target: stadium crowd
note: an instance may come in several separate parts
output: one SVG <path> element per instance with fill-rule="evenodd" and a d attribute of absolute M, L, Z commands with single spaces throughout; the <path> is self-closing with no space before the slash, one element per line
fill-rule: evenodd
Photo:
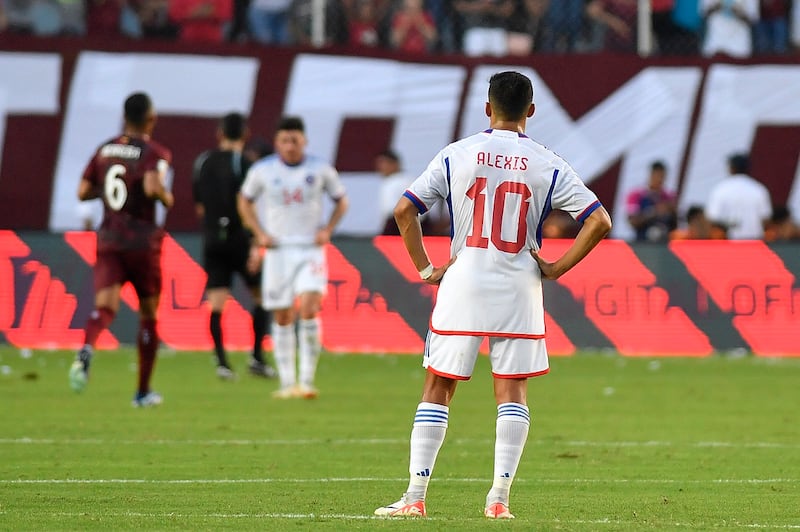
<path fill-rule="evenodd" d="M 629 192 L 626 199 L 626 213 L 628 221 L 635 232 L 635 240 L 641 242 L 664 242 L 670 240 L 697 239 L 730 239 L 737 240 L 750 239 L 771 241 L 800 240 L 800 227 L 795 223 L 789 208 L 782 204 L 773 204 L 769 190 L 752 175 L 749 154 L 735 153 L 729 156 L 727 163 L 729 175 L 712 188 L 706 205 L 690 205 L 679 218 L 677 195 L 664 186 L 668 169 L 662 161 L 654 161 L 650 167 L 650 174 L 646 185 Z"/>
<path fill-rule="evenodd" d="M 384 48 L 410 53 L 457 53 L 500 56 L 546 53 L 636 52 L 639 0 L 324 0 L 318 3 L 311 0 L 0 0 L 0 33 L 11 32 L 38 36 L 75 35 L 219 42 L 254 42 L 270 45 L 338 45 L 359 48 Z M 800 0 L 650 0 L 653 53 L 664 55 L 723 54 L 744 58 L 756 54 L 784 54 L 800 47 Z M 314 5 L 324 5 L 324 15 L 318 25 Z M 315 23 L 323 30 L 315 41 L 313 35 Z"/>

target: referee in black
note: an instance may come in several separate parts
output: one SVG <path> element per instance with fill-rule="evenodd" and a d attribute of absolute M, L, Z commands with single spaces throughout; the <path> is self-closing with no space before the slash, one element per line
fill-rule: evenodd
<path fill-rule="evenodd" d="M 209 327 L 214 343 L 217 362 L 216 374 L 222 379 L 229 380 L 235 378 L 224 349 L 221 318 L 225 304 L 230 294 L 234 272 L 238 272 L 249 289 L 255 302 L 252 312 L 254 344 L 249 370 L 252 375 L 271 378 L 276 375 L 275 370 L 265 362 L 262 345 L 268 322 L 268 315 L 261 305 L 261 273 L 257 270 L 260 263 L 257 257 L 250 257 L 251 235 L 243 226 L 237 211 L 236 197 L 250 164 L 242 155 L 248 133 L 245 117 L 238 113 L 229 113 L 221 119 L 217 132 L 218 145 L 217 149 L 204 152 L 197 159 L 194 166 L 193 189 L 196 212 L 202 222 L 203 232 L 203 260 L 208 279 L 206 289 L 206 295 L 211 307 Z"/>

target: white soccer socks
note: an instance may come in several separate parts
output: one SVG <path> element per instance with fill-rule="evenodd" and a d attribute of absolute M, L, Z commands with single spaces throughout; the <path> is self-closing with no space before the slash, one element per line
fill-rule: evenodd
<path fill-rule="evenodd" d="M 280 325 L 273 323 L 271 332 L 273 343 L 274 357 L 282 389 L 286 389 L 295 386 L 296 382 L 296 371 L 295 358 L 296 340 L 293 324 L 287 325 Z"/>
<path fill-rule="evenodd" d="M 421 402 L 417 408 L 410 441 L 410 459 L 409 466 L 410 480 L 405 499 L 408 503 L 425 499 L 427 488 L 436 459 L 445 437 L 448 421 L 449 408 L 443 405 L 425 402 Z"/>
<path fill-rule="evenodd" d="M 299 366 L 300 384 L 307 386 L 313 386 L 314 382 L 317 365 L 319 358 L 321 349 L 320 336 L 320 320 L 317 318 L 299 320 L 298 334 L 299 338 Z"/>
<path fill-rule="evenodd" d="M 499 405 L 496 426 L 496 436 L 493 486 L 487 496 L 487 507 L 498 502 L 508 505 L 510 489 L 519 464 L 530 427 L 530 414 L 527 406 L 516 403 L 504 403 Z"/>

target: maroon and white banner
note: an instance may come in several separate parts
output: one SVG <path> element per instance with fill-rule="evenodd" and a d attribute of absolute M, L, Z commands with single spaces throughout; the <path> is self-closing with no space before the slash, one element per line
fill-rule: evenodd
<path fill-rule="evenodd" d="M 372 169 L 374 155 L 389 146 L 401 154 L 407 174 L 416 176 L 440 148 L 455 139 L 487 127 L 483 109 L 489 75 L 500 69 L 516 68 L 534 79 L 537 109 L 528 133 L 566 158 L 616 214 L 614 236 L 627 239 L 632 233 L 621 208 L 628 191 L 645 183 L 650 162 L 659 158 L 668 164 L 667 186 L 679 192 L 681 207 L 705 203 L 710 188 L 726 175 L 725 158 L 734 151 L 752 152 L 754 176 L 768 184 L 774 204 L 787 204 L 800 215 L 800 64 L 714 64 L 700 59 L 681 62 L 648 61 L 626 56 L 532 56 L 523 63 L 493 64 L 456 57 L 432 57 L 428 63 L 385 55 L 362 57 L 227 45 L 204 48 L 200 54 L 184 45 L 141 43 L 90 43 L 91 50 L 76 47 L 83 41 L 58 41 L 59 51 L 43 51 L 45 44 L 25 44 L 0 53 L 0 227 L 62 231 L 81 228 L 82 213 L 75 197 L 79 176 L 96 145 L 120 130 L 122 100 L 131 91 L 144 90 L 152 94 L 161 117 L 154 136 L 174 151 L 177 204 L 167 219 L 169 230 L 195 230 L 189 187 L 193 158 L 214 144 L 215 118 L 234 109 L 250 115 L 255 134 L 269 140 L 275 120 L 283 113 L 301 114 L 307 122 L 311 150 L 339 167 L 354 205 L 340 227 L 341 234 L 374 235 L 381 226 L 376 198 L 381 181 Z"/>

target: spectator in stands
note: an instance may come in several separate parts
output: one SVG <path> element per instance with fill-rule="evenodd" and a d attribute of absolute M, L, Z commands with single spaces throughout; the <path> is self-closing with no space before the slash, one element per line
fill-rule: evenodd
<path fill-rule="evenodd" d="M 669 233 L 669 240 L 676 240 L 703 239 L 715 239 L 724 238 L 724 233 L 719 231 L 715 231 L 711 224 L 706 217 L 702 206 L 696 205 L 691 205 L 686 213 L 685 224 Z"/>
<path fill-rule="evenodd" d="M 770 241 L 779 241 L 796 240 L 800 239 L 800 226 L 793 220 L 790 209 L 786 205 L 781 205 L 775 207 L 765 230 L 765 240 Z"/>
<path fill-rule="evenodd" d="M 793 0 L 792 8 L 791 39 L 792 44 L 797 48 L 800 49 L 800 0 Z"/>
<path fill-rule="evenodd" d="M 16 2 L 15 11 L 24 17 L 25 31 L 29 30 L 35 35 L 43 37 L 58 35 L 86 35 L 86 10 L 83 0 L 34 0 L 26 2 L 22 1 Z"/>
<path fill-rule="evenodd" d="M 752 56 L 752 26 L 759 20 L 759 0 L 701 0 L 702 12 L 705 18 L 705 38 L 703 43 L 702 52 L 704 56 L 709 57 L 719 53 L 738 58 L 744 58 Z"/>
<path fill-rule="evenodd" d="M 672 49 L 671 40 L 677 32 L 677 28 L 673 20 L 674 0 L 651 0 L 651 23 L 656 49 L 663 54 L 665 52 Z"/>
<path fill-rule="evenodd" d="M 750 169 L 750 163 L 749 156 L 745 154 L 734 154 L 728 158 L 729 176 L 718 183 L 711 191 L 706 208 L 706 214 L 712 224 L 724 231 L 728 239 L 763 239 L 765 226 L 772 215 L 771 200 L 769 192 L 765 186 L 749 175 Z"/>
<path fill-rule="evenodd" d="M 578 51 L 581 38 L 584 32 L 584 12 L 586 0 L 547 0 L 548 5 L 544 20 L 544 26 L 542 30 L 542 51 L 560 53 L 566 53 Z"/>
<path fill-rule="evenodd" d="M 437 33 L 438 38 L 435 47 L 437 51 L 452 53 L 458 50 L 456 42 L 454 22 L 455 16 L 451 1 L 449 0 L 425 0 L 425 9 L 430 13 L 433 18 Z"/>
<path fill-rule="evenodd" d="M 312 46 L 313 42 L 313 8 L 314 0 L 292 0 L 289 10 L 289 38 L 291 43 L 303 46 Z M 321 45 L 339 44 L 346 43 L 348 35 L 347 22 L 342 4 L 339 0 L 324 0 L 325 15 L 324 19 L 325 23 Z"/>
<path fill-rule="evenodd" d="M 8 12 L 7 16 L 13 28 L 26 33 L 30 32 L 37 36 L 78 35 L 84 35 L 86 31 L 86 14 L 83 0 L 7 0 Z"/>
<path fill-rule="evenodd" d="M 548 0 L 515 0 L 515 11 L 509 19 L 508 34 L 508 50 L 510 55 L 527 55 L 540 48 L 542 33 L 542 28 L 544 16 L 547 10 Z"/>
<path fill-rule="evenodd" d="M 169 0 L 140 0 L 138 12 L 141 28 L 142 37 L 147 37 L 169 39 L 176 39 L 180 28 L 169 18 Z"/>
<path fill-rule="evenodd" d="M 469 56 L 479 56 L 483 55 L 504 56 L 508 54 L 507 37 L 507 26 L 514 9 L 514 2 L 510 0 L 455 0 L 453 5 L 461 21 L 463 33 L 462 51 Z"/>
<path fill-rule="evenodd" d="M 173 21 L 177 23 L 180 28 L 179 36 L 181 40 L 192 42 L 222 42 L 224 38 L 224 28 L 231 18 L 232 14 L 232 0 L 169 0 L 169 14 Z"/>
<path fill-rule="evenodd" d="M 375 169 L 382 179 L 379 201 L 380 214 L 382 223 L 381 235 L 400 235 L 393 213 L 398 201 L 405 191 L 413 182 L 415 178 L 405 173 L 402 169 L 401 161 L 397 153 L 389 148 L 376 156 L 375 161 Z M 424 235 L 449 235 L 450 227 L 449 212 L 445 202 L 439 202 L 428 211 L 419 217 Z"/>
<path fill-rule="evenodd" d="M 30 8 L 30 3 L 26 0 L 0 0 L 0 31 L 6 31 L 18 33 L 28 33 L 31 31 Z"/>
<path fill-rule="evenodd" d="M 702 20 L 699 16 L 698 0 L 651 0 L 651 22 L 655 41 L 654 45 L 655 53 L 662 55 L 696 55 L 698 48 L 698 31 Z"/>
<path fill-rule="evenodd" d="M 396 11 L 392 18 L 391 29 L 391 45 L 394 49 L 407 53 L 418 54 L 430 51 L 433 47 L 437 38 L 437 30 L 432 15 L 424 9 L 422 0 L 403 0 L 401 8 Z"/>
<path fill-rule="evenodd" d="M 703 26 L 703 18 L 701 15 L 699 7 L 699 0 L 675 0 L 673 11 L 673 19 L 676 25 L 682 32 L 682 37 L 680 47 L 680 51 L 676 52 L 681 55 L 693 55 L 699 52 L 700 38 L 700 33 Z"/>
<path fill-rule="evenodd" d="M 88 35 L 111 37 L 123 35 L 135 38 L 141 37 L 142 31 L 138 16 L 127 0 L 87 0 L 87 16 L 86 25 Z"/>
<path fill-rule="evenodd" d="M 250 34 L 249 29 L 249 23 L 248 16 L 251 0 L 233 0 L 233 11 L 231 21 L 226 33 L 226 39 L 230 42 L 244 42 L 248 40 Z"/>
<path fill-rule="evenodd" d="M 119 0 L 87 0 L 87 34 L 94 36 L 112 37 L 120 35 L 120 21 L 122 12 L 123 2 Z"/>
<path fill-rule="evenodd" d="M 375 169 L 381 177 L 380 199 L 379 203 L 382 226 L 381 234 L 388 235 L 399 235 L 400 233 L 394 218 L 393 211 L 398 201 L 409 185 L 413 182 L 414 178 L 404 173 L 401 169 L 401 164 L 398 154 L 392 150 L 388 149 L 375 156 Z"/>
<path fill-rule="evenodd" d="M 86 34 L 86 7 L 83 0 L 55 0 L 54 3 L 59 11 L 60 27 L 59 34 L 63 35 L 82 36 Z"/>
<path fill-rule="evenodd" d="M 377 47 L 379 44 L 379 17 L 375 0 L 355 0 L 347 13 L 348 25 L 349 45 L 356 47 Z"/>
<path fill-rule="evenodd" d="M 249 28 L 251 37 L 261 44 L 285 44 L 289 42 L 289 11 L 292 0 L 251 0 L 248 12 Z"/>
<path fill-rule="evenodd" d="M 586 7 L 586 12 L 589 17 L 604 28 L 604 50 L 619 52 L 632 52 L 636 50 L 637 16 L 638 5 L 637 0 L 590 0 Z"/>
<path fill-rule="evenodd" d="M 760 17 L 753 29 L 753 35 L 755 51 L 761 54 L 784 54 L 788 51 L 789 31 L 789 21 L 790 9 L 789 0 L 760 0 Z"/>
<path fill-rule="evenodd" d="M 660 161 L 656 161 L 651 164 L 648 185 L 644 188 L 631 191 L 627 197 L 626 206 L 629 224 L 636 230 L 636 241 L 662 242 L 667 240 L 670 231 L 674 230 L 677 224 L 676 207 L 676 199 L 675 194 L 665 189 L 664 185 L 666 174 L 666 165 Z"/>
<path fill-rule="evenodd" d="M 8 20 L 5 11 L 4 1 L 0 0 L 0 33 L 4 32 L 8 26 Z"/>

